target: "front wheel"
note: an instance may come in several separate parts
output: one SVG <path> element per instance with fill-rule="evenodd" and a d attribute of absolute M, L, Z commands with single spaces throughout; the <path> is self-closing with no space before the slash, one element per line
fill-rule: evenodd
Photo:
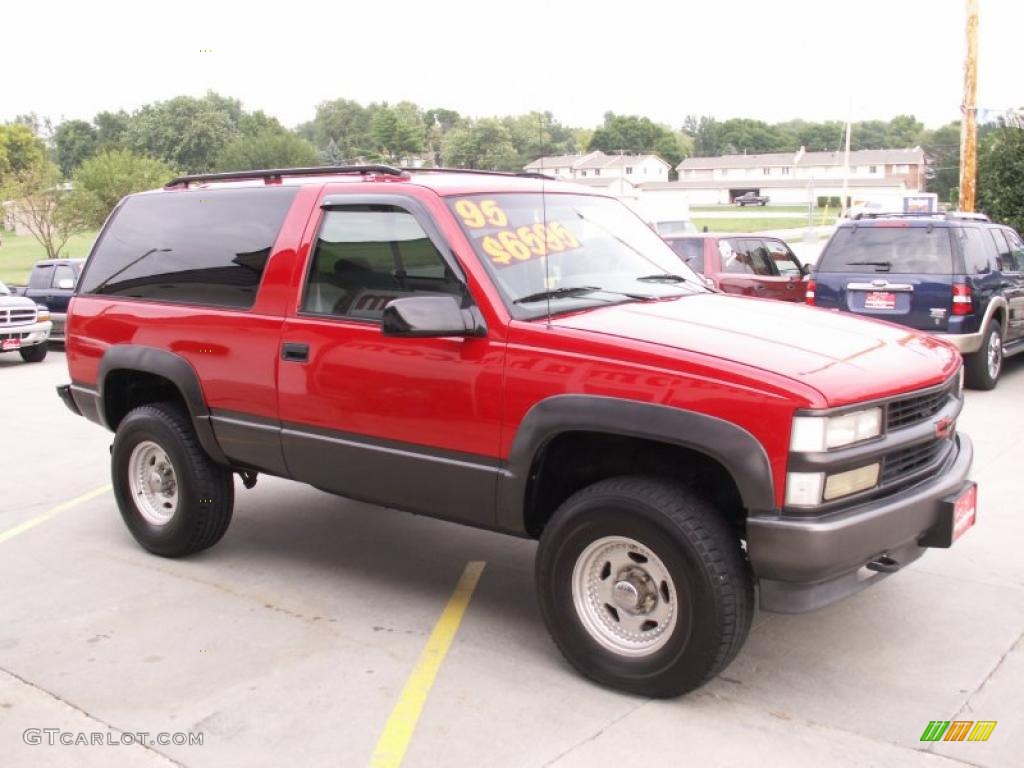
<path fill-rule="evenodd" d="M 994 319 L 989 325 L 984 337 L 981 348 L 976 352 L 965 356 L 964 362 L 965 368 L 965 384 L 971 388 L 981 390 L 992 390 L 996 385 L 1002 368 L 1003 354 L 1001 325 Z"/>
<path fill-rule="evenodd" d="M 134 408 L 118 425 L 112 449 L 112 477 L 114 492 L 122 517 L 133 536 L 146 549 L 155 554 L 167 557 L 178 557 L 198 552 L 215 544 L 225 533 L 231 520 L 234 497 L 233 477 L 230 470 L 213 462 L 201 447 L 187 414 L 180 408 L 170 403 L 157 403 Z"/>
<path fill-rule="evenodd" d="M 737 538 L 717 509 L 674 482 L 652 477 L 620 477 L 599 482 L 571 496 L 557 511 L 543 533 L 537 555 L 537 585 L 542 613 L 551 635 L 566 659 L 584 675 L 602 684 L 646 697 L 672 697 L 693 690 L 715 676 L 731 662 L 748 635 L 753 613 L 753 581 Z"/>
<path fill-rule="evenodd" d="M 23 361 L 33 363 L 41 362 L 46 358 L 48 350 L 47 342 L 27 347 L 22 347 L 19 351 Z"/>

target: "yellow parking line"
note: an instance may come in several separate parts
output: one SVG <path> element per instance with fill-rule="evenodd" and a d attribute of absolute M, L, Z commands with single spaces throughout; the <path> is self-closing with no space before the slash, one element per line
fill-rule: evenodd
<path fill-rule="evenodd" d="M 76 506 L 108 492 L 113 488 L 109 483 L 60 504 L 47 511 L 10 528 L 0 532 L 0 544 L 46 521 L 61 512 Z"/>
<path fill-rule="evenodd" d="M 398 700 L 376 745 L 370 764 L 372 768 L 396 768 L 400 766 L 437 673 L 456 634 L 485 564 L 481 561 L 472 561 L 467 564 L 446 606 L 436 624 Z"/>

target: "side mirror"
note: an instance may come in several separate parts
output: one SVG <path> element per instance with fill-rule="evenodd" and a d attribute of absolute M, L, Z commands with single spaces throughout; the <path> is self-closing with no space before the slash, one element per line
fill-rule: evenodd
<path fill-rule="evenodd" d="M 814 271 L 814 264 L 802 264 L 802 274 L 805 276 L 810 276 Z"/>
<path fill-rule="evenodd" d="M 384 309 L 382 319 L 382 331 L 384 335 L 408 337 L 476 337 L 485 336 L 487 332 L 486 325 L 476 306 L 464 310 L 453 296 L 415 296 L 391 300 Z"/>
<path fill-rule="evenodd" d="M 61 290 L 73 290 L 75 285 L 73 280 L 69 278 L 65 278 L 58 281 L 57 288 Z"/>

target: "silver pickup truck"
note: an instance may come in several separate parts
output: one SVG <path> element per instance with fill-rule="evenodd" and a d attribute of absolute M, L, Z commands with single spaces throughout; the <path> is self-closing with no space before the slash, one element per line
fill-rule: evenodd
<path fill-rule="evenodd" d="M 38 305 L 29 298 L 13 295 L 6 285 L 0 282 L 0 352 L 18 351 L 25 362 L 40 362 L 46 357 L 52 324 L 48 310 Z"/>

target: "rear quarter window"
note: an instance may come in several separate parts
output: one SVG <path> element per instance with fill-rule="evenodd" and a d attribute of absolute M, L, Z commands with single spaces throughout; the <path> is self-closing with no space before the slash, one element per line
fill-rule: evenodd
<path fill-rule="evenodd" d="M 158 301 L 235 308 L 251 308 L 275 240 L 298 188 L 294 187 L 194 190 L 138 195 L 125 200 L 102 235 L 89 260 L 81 281 L 81 293 L 110 295 Z"/>
<path fill-rule="evenodd" d="M 819 260 L 817 272 L 933 274 L 950 275 L 954 269 L 949 227 L 868 225 L 843 227 L 836 231 Z"/>

